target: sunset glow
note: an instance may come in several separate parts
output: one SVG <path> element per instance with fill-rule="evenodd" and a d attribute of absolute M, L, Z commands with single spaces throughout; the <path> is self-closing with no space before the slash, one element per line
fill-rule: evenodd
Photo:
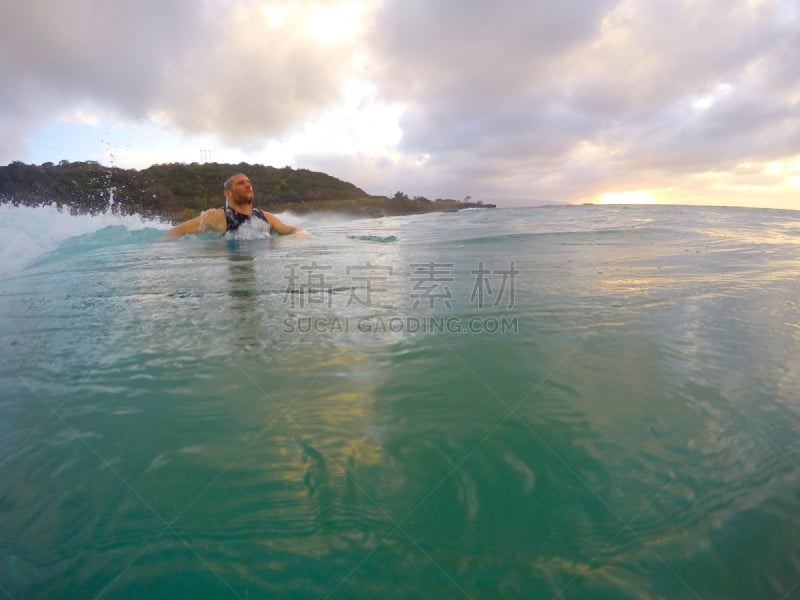
<path fill-rule="evenodd" d="M 658 202 L 654 196 L 648 192 L 643 190 L 636 191 L 611 193 L 604 193 L 599 196 L 598 204 L 657 204 Z"/>

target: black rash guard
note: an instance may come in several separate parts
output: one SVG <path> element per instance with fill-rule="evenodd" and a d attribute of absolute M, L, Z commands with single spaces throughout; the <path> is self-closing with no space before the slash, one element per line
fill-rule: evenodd
<path fill-rule="evenodd" d="M 226 219 L 226 233 L 228 232 L 237 230 L 242 224 L 248 221 L 251 217 L 255 217 L 265 222 L 267 226 L 267 231 L 271 233 L 271 226 L 263 212 L 257 208 L 252 209 L 252 214 L 249 216 L 235 211 L 228 206 L 223 207 Z"/>

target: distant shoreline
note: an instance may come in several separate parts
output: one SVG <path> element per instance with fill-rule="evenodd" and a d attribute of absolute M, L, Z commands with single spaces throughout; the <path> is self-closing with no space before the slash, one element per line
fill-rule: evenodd
<path fill-rule="evenodd" d="M 314 212 L 335 212 L 356 217 L 374 217 L 441 212 L 455 212 L 468 208 L 496 208 L 495 204 L 452 199 L 429 199 L 421 196 L 411 197 L 399 191 L 390 197 L 370 195 L 354 185 L 323 173 L 285 167 L 281 169 L 257 164 L 179 163 L 154 165 L 142 170 L 107 167 L 94 161 L 49 163 L 30 165 L 16 161 L 0 168 L 0 202 L 31 206 L 54 204 L 76 213 L 93 214 L 104 212 L 111 207 L 122 214 L 136 214 L 146 218 L 160 218 L 173 223 L 195 217 L 203 211 L 223 204 L 222 184 L 232 173 L 245 172 L 251 180 L 256 192 L 256 205 L 271 212 L 291 212 L 299 215 Z"/>

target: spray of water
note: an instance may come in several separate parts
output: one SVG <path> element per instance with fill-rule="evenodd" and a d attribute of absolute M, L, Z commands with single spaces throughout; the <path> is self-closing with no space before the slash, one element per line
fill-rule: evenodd
<path fill-rule="evenodd" d="M 131 231 L 150 228 L 164 230 L 168 229 L 170 225 L 159 220 L 147 219 L 137 215 L 120 215 L 113 212 L 111 204 L 104 213 L 94 214 L 72 215 L 68 210 L 49 205 L 32 207 L 7 204 L 0 204 L 0 274 L 5 276 L 19 272 L 38 258 L 56 249 L 64 242 L 72 237 L 89 234 L 111 226 L 122 226 Z"/>

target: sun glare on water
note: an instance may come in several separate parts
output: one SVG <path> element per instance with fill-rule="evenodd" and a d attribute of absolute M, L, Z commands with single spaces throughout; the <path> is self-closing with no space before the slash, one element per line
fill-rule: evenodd
<path fill-rule="evenodd" d="M 658 203 L 655 197 L 647 191 L 640 190 L 636 191 L 613 193 L 606 193 L 599 196 L 598 204 L 656 204 Z"/>

